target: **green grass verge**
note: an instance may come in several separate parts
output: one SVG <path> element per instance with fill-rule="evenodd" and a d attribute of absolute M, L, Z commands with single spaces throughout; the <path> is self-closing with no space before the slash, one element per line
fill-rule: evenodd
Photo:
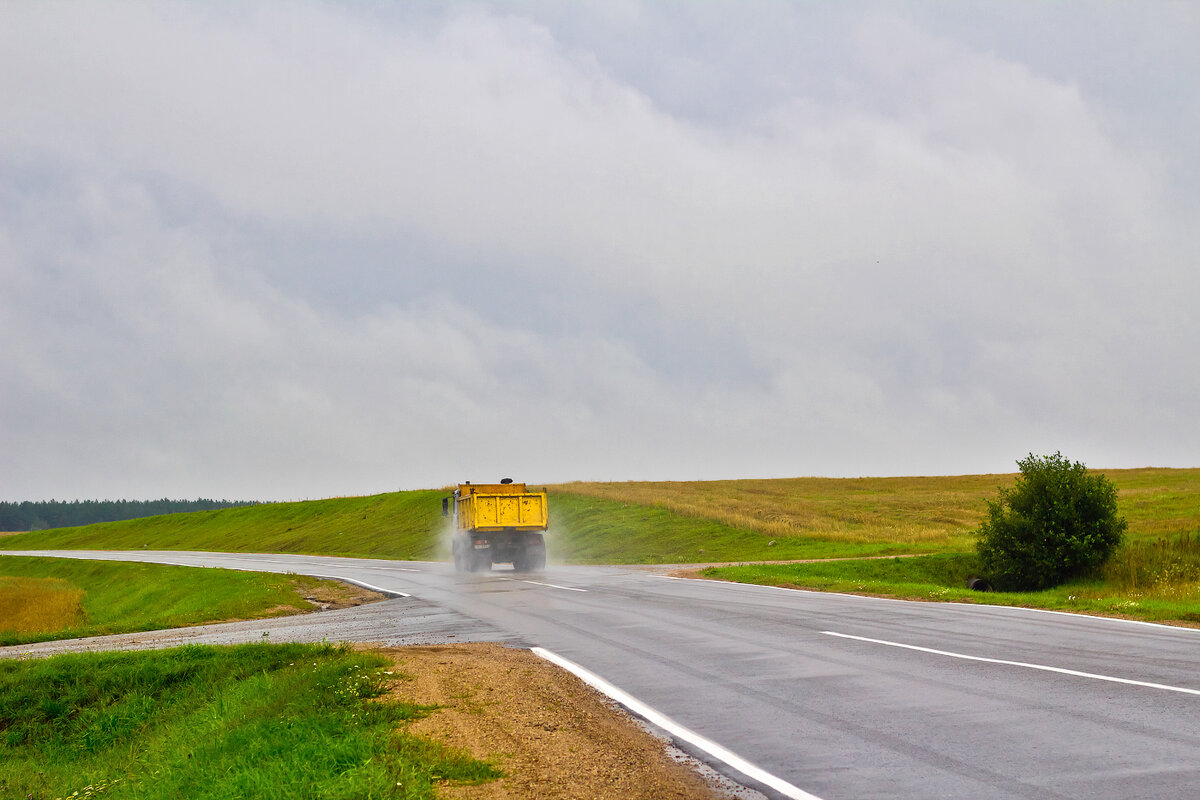
<path fill-rule="evenodd" d="M 311 590 L 320 580 L 306 577 L 212 569 L 118 562 L 0 556 L 0 576 L 55 579 L 83 591 L 81 614 L 70 627 L 25 634 L 4 630 L 5 620 L 0 618 L 0 645 L 178 627 L 232 619 L 252 619 L 313 610 L 297 591 Z"/>
<path fill-rule="evenodd" d="M 0 796 L 28 798 L 239 798 L 432 798 L 440 780 L 477 784 L 500 775 L 493 767 L 396 728 L 434 709 L 396 702 L 372 700 L 386 689 L 386 658 L 330 645 L 254 644 L 231 647 L 192 646 L 166 651 L 64 655 L 43 660 L 0 661 Z"/>
<path fill-rule="evenodd" d="M 0 538 L 0 549 L 152 549 L 274 553 L 292 553 L 421 560 L 438 557 L 437 531 L 441 530 L 440 502 L 444 491 L 424 490 L 359 497 L 272 504 L 178 514 L 20 534 Z"/>
<path fill-rule="evenodd" d="M 918 600 L 951 601 L 1029 607 L 1125 617 L 1144 620 L 1190 624 L 1200 623 L 1200 590 L 1194 579 L 1166 582 L 1149 582 L 1140 587 L 1104 577 L 1075 581 L 1040 592 L 977 592 L 966 588 L 967 579 L 980 575 L 978 559 L 974 553 L 942 553 L 909 558 L 832 561 L 815 563 L 776 565 L 744 565 L 703 569 L 701 573 L 704 577 L 756 584 L 882 596 Z M 1107 570 L 1119 570 L 1127 553 L 1119 553 Z"/>

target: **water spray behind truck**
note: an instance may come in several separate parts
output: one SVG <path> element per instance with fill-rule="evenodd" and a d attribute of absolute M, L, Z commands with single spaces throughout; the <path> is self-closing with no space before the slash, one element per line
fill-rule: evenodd
<path fill-rule="evenodd" d="M 511 478 L 503 478 L 499 484 L 460 484 L 451 497 L 442 499 L 442 515 L 453 518 L 453 555 L 456 571 L 489 571 L 494 563 L 511 563 L 514 569 L 522 572 L 540 570 L 545 567 L 546 553 L 544 533 L 548 526 L 548 508 L 546 492 L 530 492 L 524 483 L 513 483 Z"/>

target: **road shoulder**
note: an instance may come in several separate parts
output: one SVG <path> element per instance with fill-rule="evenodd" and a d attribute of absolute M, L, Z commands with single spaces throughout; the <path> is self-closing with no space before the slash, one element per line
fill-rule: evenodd
<path fill-rule="evenodd" d="M 505 773 L 505 777 L 481 786 L 441 788 L 439 797 L 502 800 L 521 798 L 615 800 L 682 800 L 731 797 L 727 792 L 706 782 L 691 766 L 671 756 L 662 742 L 580 680 L 527 651 L 489 643 L 375 649 L 387 655 L 408 678 L 394 683 L 393 694 L 408 701 L 441 707 L 438 711 L 408 728 L 414 733 L 469 752 L 474 757 L 489 761 Z"/>

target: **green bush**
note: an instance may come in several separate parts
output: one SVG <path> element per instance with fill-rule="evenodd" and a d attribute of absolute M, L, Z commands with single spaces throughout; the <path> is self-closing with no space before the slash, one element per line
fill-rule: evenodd
<path fill-rule="evenodd" d="M 1090 475 L 1082 462 L 1071 463 L 1058 452 L 1051 456 L 1039 457 L 1032 454 L 1018 462 L 1021 472 L 1013 488 L 1001 489 L 996 500 L 988 500 L 986 517 L 977 531 L 977 546 L 985 574 L 998 589 L 1014 591 L 1043 590 L 1084 575 L 1103 564 L 1120 542 L 1127 527 L 1126 521 L 1117 515 L 1117 489 L 1104 475 Z"/>

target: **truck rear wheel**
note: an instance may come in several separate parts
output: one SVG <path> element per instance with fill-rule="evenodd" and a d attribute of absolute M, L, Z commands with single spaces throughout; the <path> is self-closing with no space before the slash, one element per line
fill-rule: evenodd
<path fill-rule="evenodd" d="M 544 569 L 545 565 L 545 547 L 533 546 L 523 546 L 518 555 L 514 557 L 513 565 L 515 570 L 521 572 L 539 571 Z"/>

